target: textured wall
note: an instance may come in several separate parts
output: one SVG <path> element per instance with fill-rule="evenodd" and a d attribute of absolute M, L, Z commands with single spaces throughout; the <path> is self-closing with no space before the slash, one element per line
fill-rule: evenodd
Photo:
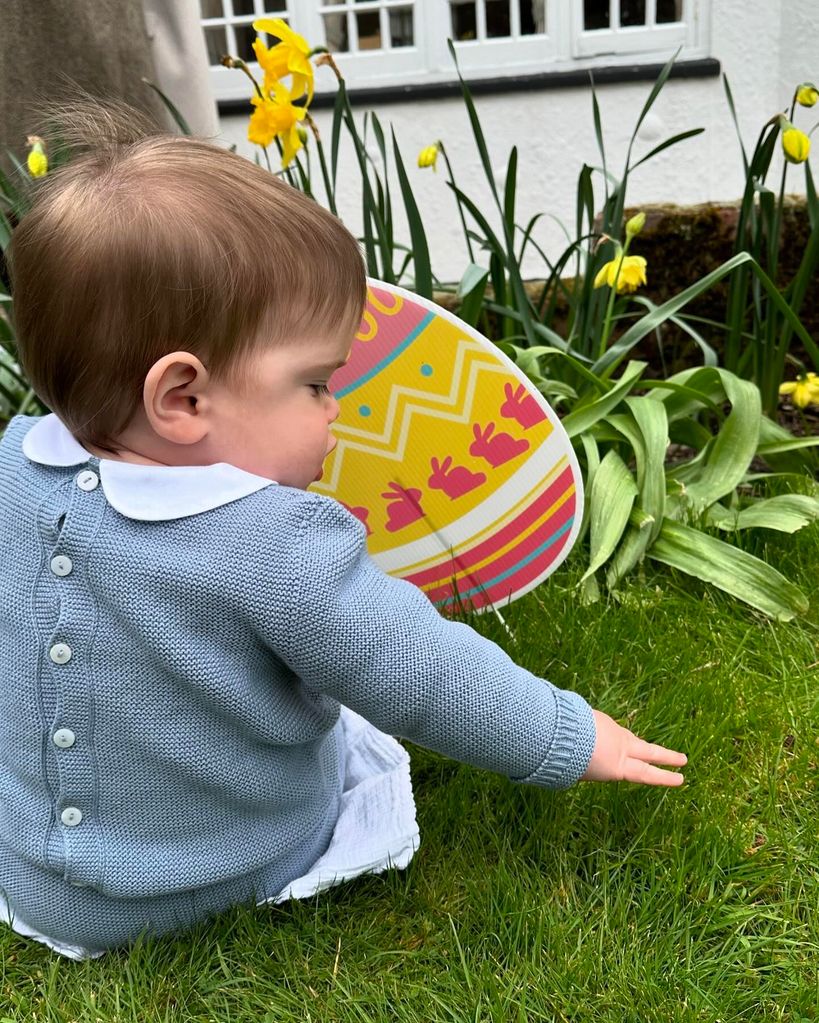
<path fill-rule="evenodd" d="M 562 219 L 572 234 L 577 178 L 583 163 L 599 163 L 593 128 L 590 88 L 578 88 L 478 97 L 477 105 L 500 181 L 512 145 L 519 146 L 519 222 L 526 223 L 533 213 L 545 211 L 535 236 L 552 257 L 562 250 L 563 233 L 551 217 Z M 765 120 L 789 103 L 794 85 L 803 79 L 819 80 L 819 11 L 815 0 L 780 0 L 766 4 L 749 4 L 744 0 L 721 0 L 713 3 L 711 55 L 720 61 L 731 85 L 746 149 L 751 149 Z M 671 148 L 638 169 L 631 180 L 627 203 L 724 201 L 738 198 L 743 188 L 742 160 L 720 78 L 669 80 L 641 128 L 634 151 L 638 157 L 669 136 L 693 127 L 705 127 L 704 134 Z M 456 210 L 440 166 L 436 174 L 414 167 L 417 151 L 437 138 L 444 139 L 460 186 L 488 213 L 492 204 L 461 100 L 448 99 L 386 105 L 376 111 L 384 126 L 393 124 L 430 237 L 434 271 L 444 280 L 459 279 L 467 260 Z M 609 166 L 620 173 L 631 131 L 650 89 L 650 83 L 604 85 L 598 88 Z M 340 204 L 340 214 L 353 231 L 360 230 L 358 174 L 350 151 L 342 161 L 342 175 L 351 185 Z M 255 148 L 245 141 L 246 118 L 223 117 L 222 137 L 250 156 Z M 804 176 L 801 168 L 789 168 L 787 191 L 804 192 Z M 544 263 L 532 253 L 523 267 L 528 276 L 541 276 Z M 799 111 L 796 122 L 805 129 L 816 121 L 816 109 Z M 329 112 L 316 111 L 316 119 L 329 140 Z M 768 183 L 778 190 L 780 163 L 775 163 Z"/>

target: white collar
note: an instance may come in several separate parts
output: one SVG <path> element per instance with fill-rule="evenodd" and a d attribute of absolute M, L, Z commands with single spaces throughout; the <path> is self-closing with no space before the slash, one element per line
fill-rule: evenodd
<path fill-rule="evenodd" d="M 32 461 L 51 466 L 67 466 L 85 464 L 90 460 L 99 461 L 99 474 L 105 496 L 112 507 L 129 518 L 146 521 L 162 521 L 195 515 L 244 497 L 266 487 L 276 485 L 275 481 L 249 473 L 225 462 L 202 466 L 158 466 L 137 464 L 102 458 L 98 459 L 83 448 L 54 413 L 40 419 L 23 438 L 22 451 Z"/>

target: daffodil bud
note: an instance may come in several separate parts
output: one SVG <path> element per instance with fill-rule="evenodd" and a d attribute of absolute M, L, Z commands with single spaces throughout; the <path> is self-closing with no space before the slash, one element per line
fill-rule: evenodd
<path fill-rule="evenodd" d="M 439 148 L 437 144 L 433 144 L 421 150 L 418 156 L 418 168 L 432 167 L 435 171 Z"/>
<path fill-rule="evenodd" d="M 810 150 L 810 140 L 806 134 L 791 125 L 784 129 L 782 135 L 782 147 L 785 158 L 788 162 L 795 163 L 801 163 L 807 160 Z"/>
<path fill-rule="evenodd" d="M 27 141 L 31 148 L 27 158 L 27 167 L 29 172 L 32 177 L 37 178 L 44 176 L 48 170 L 48 160 L 46 154 L 43 140 L 38 136 L 28 136 Z"/>
<path fill-rule="evenodd" d="M 300 141 L 304 146 L 307 142 L 308 134 L 307 130 L 302 123 L 300 123 L 296 125 L 296 132 Z"/>
<path fill-rule="evenodd" d="M 796 94 L 796 99 L 799 104 L 806 107 L 810 107 L 814 106 L 819 98 L 819 91 L 811 82 L 804 82 L 798 88 Z"/>
<path fill-rule="evenodd" d="M 631 238 L 639 234 L 642 230 L 645 224 L 646 216 L 644 212 L 640 211 L 628 220 L 625 227 L 627 238 Z"/>

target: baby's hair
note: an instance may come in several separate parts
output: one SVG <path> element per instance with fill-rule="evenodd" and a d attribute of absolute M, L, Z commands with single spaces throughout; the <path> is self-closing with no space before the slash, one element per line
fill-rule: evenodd
<path fill-rule="evenodd" d="M 213 378 L 246 385 L 248 359 L 260 349 L 326 331 L 355 331 L 366 297 L 365 269 L 357 241 L 334 215 L 260 166 L 204 140 L 170 134 L 124 103 L 78 100 L 53 110 L 41 132 L 68 155 L 68 161 L 37 184 L 31 208 L 13 232 L 8 255 L 19 360 L 33 389 L 81 443 L 117 454 L 116 440 L 140 406 L 145 375 L 156 360 L 173 351 L 186 350 L 200 358 Z"/>

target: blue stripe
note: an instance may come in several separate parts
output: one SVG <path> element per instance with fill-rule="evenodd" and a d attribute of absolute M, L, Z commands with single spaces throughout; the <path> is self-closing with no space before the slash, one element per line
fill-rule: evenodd
<path fill-rule="evenodd" d="M 367 382 L 403 352 L 430 323 L 436 317 L 436 313 L 430 312 L 422 319 L 414 330 L 394 349 L 364 375 L 345 387 L 334 392 L 334 397 L 339 400 Z"/>
<path fill-rule="evenodd" d="M 459 592 L 458 596 L 435 602 L 436 607 L 442 607 L 480 592 L 486 592 L 493 586 L 519 571 L 560 539 L 571 527 L 574 521 L 573 516 L 554 534 L 519 563 L 483 585 L 476 587 L 464 592 Z"/>

